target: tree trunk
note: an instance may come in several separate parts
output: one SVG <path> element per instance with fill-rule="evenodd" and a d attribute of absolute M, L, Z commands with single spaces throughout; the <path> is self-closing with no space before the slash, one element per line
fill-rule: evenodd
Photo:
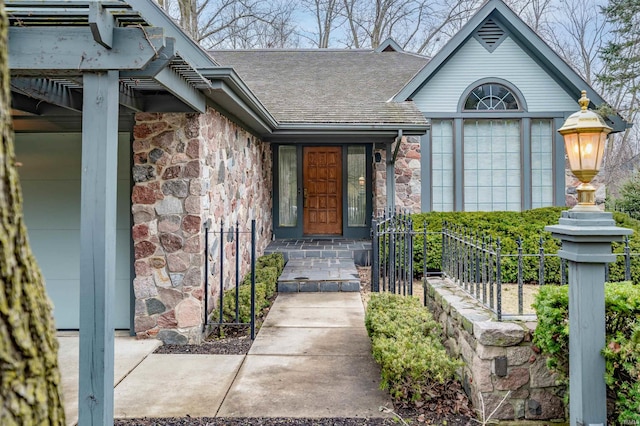
<path fill-rule="evenodd" d="M 29 246 L 22 211 L 22 197 L 16 169 L 11 121 L 7 37 L 8 25 L 4 2 L 0 0 L 0 132 L 2 140 L 0 144 L 0 424 L 4 426 L 11 425 L 64 425 L 64 414 L 59 390 L 60 376 L 57 364 L 57 344 L 50 303 L 46 295 L 42 277 Z"/>

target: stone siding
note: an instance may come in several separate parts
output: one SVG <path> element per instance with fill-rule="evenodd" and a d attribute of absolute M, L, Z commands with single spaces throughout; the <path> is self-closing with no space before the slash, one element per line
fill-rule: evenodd
<path fill-rule="evenodd" d="M 132 210 L 134 221 L 132 232 L 134 244 L 135 268 L 134 288 L 135 300 L 135 332 L 139 338 L 156 337 L 166 343 L 197 343 L 201 341 L 204 316 L 205 224 L 210 219 L 214 229 L 222 221 L 228 226 L 238 221 L 242 229 L 249 229 L 251 219 L 257 219 L 257 254 L 261 254 L 271 238 L 271 147 L 210 108 L 204 114 L 137 114 L 134 129 Z M 242 275 L 248 270 L 250 246 L 244 245 L 240 254 Z M 235 245 L 224 248 L 226 261 L 236 256 Z M 211 273 L 216 273 L 220 250 L 216 256 L 211 256 Z M 213 285 L 208 299 L 212 308 L 217 286 Z M 225 270 L 225 282 L 236 272 Z"/>
<path fill-rule="evenodd" d="M 577 196 L 577 188 L 581 183 L 573 174 L 567 164 L 565 171 L 565 206 L 572 207 L 578 203 Z M 602 209 L 604 209 L 607 194 L 606 193 L 606 186 L 602 181 L 601 175 L 597 175 L 592 181 L 591 183 L 596 189 L 596 204 Z"/>
<path fill-rule="evenodd" d="M 397 208 L 412 213 L 417 213 L 421 212 L 421 162 L 420 141 L 419 137 L 410 136 L 408 137 L 403 137 L 396 160 L 395 167 L 396 194 L 395 201 Z M 387 205 L 386 170 L 386 152 L 384 148 L 375 150 L 381 155 L 381 161 L 374 164 L 374 212 L 379 215 Z"/>
<path fill-rule="evenodd" d="M 486 413 L 490 413 L 499 406 L 492 419 L 522 421 L 563 421 L 567 418 L 563 401 L 565 388 L 556 384 L 557 376 L 548 370 L 545 357 L 541 356 L 531 342 L 536 323 L 520 321 L 494 321 L 492 313 L 448 280 L 430 279 L 427 290 L 428 306 L 445 331 L 447 349 L 454 357 L 461 357 L 465 364 L 462 373 L 463 386 L 476 408 L 482 407 L 481 394 Z M 509 391 L 511 392 L 503 404 L 498 406 Z"/>

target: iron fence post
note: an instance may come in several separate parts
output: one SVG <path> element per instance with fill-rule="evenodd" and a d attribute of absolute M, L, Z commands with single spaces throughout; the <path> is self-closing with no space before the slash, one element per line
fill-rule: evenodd
<path fill-rule="evenodd" d="M 486 306 L 487 298 L 487 274 L 488 268 L 487 255 L 486 236 L 483 235 L 482 240 L 482 301 Z"/>
<path fill-rule="evenodd" d="M 390 220 L 390 232 L 389 263 L 390 264 L 389 271 L 389 286 L 388 290 L 392 293 L 396 293 L 396 226 L 394 216 Z"/>
<path fill-rule="evenodd" d="M 408 263 L 409 267 L 408 270 L 409 292 L 409 296 L 413 296 L 413 238 L 413 220 L 409 215 L 408 224 L 409 241 L 408 252 Z"/>
<path fill-rule="evenodd" d="M 251 334 L 251 340 L 255 340 L 255 289 L 256 285 L 255 281 L 256 253 L 256 223 L 255 219 L 252 219 L 251 224 L 251 261 L 250 259 L 251 267 L 251 318 L 250 322 Z"/>
<path fill-rule="evenodd" d="M 209 287 L 209 231 L 211 224 L 211 220 L 209 219 L 204 222 L 205 240 L 205 265 L 204 294 L 204 311 L 203 332 L 206 331 L 206 327 L 208 320 L 208 309 Z"/>
<path fill-rule="evenodd" d="M 496 296 L 497 300 L 497 317 L 498 321 L 502 321 L 502 312 L 501 289 L 502 280 L 501 273 L 501 247 L 500 240 L 498 237 L 497 241 L 496 250 L 497 257 L 496 258 L 496 270 L 497 292 Z"/>
<path fill-rule="evenodd" d="M 492 238 L 490 235 L 488 244 L 489 248 L 489 274 L 489 306 L 492 310 L 495 306 L 494 299 L 494 284 L 496 280 L 493 278 L 497 275 L 494 272 L 494 266 L 496 263 L 496 253 L 493 246 Z"/>
<path fill-rule="evenodd" d="M 426 297 L 427 299 L 427 234 L 426 225 L 423 228 L 423 305 L 426 306 L 427 302 Z M 441 263 L 442 265 L 442 258 Z M 443 240 L 444 242 L 444 237 Z"/>
<path fill-rule="evenodd" d="M 544 240 L 542 236 L 540 236 L 539 241 L 539 285 L 544 285 L 545 283 L 544 271 L 545 269 L 545 259 L 544 244 Z"/>
<path fill-rule="evenodd" d="M 447 228 L 446 221 L 442 221 L 442 229 L 441 233 L 442 237 L 441 252 L 441 270 L 449 275 L 450 273 L 448 258 L 448 241 Z M 426 258 L 426 248 L 425 250 L 425 260 Z M 426 232 L 426 226 L 425 228 L 425 234 Z"/>
<path fill-rule="evenodd" d="M 223 317 L 224 279 L 223 274 L 224 276 L 224 226 L 221 220 L 220 233 L 220 268 L 219 291 L 219 322 L 223 324 Z M 219 327 L 219 333 L 221 330 Z"/>
<path fill-rule="evenodd" d="M 475 285 L 475 292 L 476 298 L 479 298 L 480 292 L 480 274 L 479 261 L 480 257 L 479 248 L 480 248 L 479 241 L 479 235 L 476 230 L 474 241 L 474 265 L 475 279 L 474 277 Z"/>
<path fill-rule="evenodd" d="M 237 220 L 236 224 L 235 235 L 236 240 L 235 241 L 236 254 L 235 259 L 236 257 L 235 268 L 236 266 L 235 273 L 235 322 L 239 324 L 239 263 L 239 257 L 240 259 L 239 250 L 239 224 Z"/>
<path fill-rule="evenodd" d="M 518 264 L 518 312 L 521 316 L 523 312 L 523 255 L 522 238 L 518 236 L 517 242 Z"/>
<path fill-rule="evenodd" d="M 373 263 L 371 272 L 372 286 L 372 292 L 379 292 L 380 266 L 380 258 L 379 235 L 378 222 L 376 219 L 372 219 L 372 245 Z"/>

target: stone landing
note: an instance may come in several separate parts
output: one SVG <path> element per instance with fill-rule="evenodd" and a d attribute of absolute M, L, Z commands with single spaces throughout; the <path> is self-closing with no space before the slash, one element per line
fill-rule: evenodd
<path fill-rule="evenodd" d="M 360 291 L 360 284 L 359 275 L 354 262 L 353 258 L 332 258 L 332 259 L 312 257 L 298 259 L 289 259 L 278 281 L 278 292 L 282 293 L 301 292 L 356 292 Z"/>
<path fill-rule="evenodd" d="M 309 237 L 311 238 L 291 239 L 280 239 L 272 241 L 265 250 L 265 254 L 276 252 L 282 253 L 286 261 L 312 258 L 340 260 L 347 259 L 352 259 L 355 264 L 363 266 L 371 265 L 371 240 L 360 240 L 337 238 L 323 238 Z"/>

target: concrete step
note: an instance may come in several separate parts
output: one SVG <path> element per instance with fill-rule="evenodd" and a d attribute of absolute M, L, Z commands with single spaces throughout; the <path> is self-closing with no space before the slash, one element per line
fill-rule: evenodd
<path fill-rule="evenodd" d="M 356 265 L 367 266 L 371 264 L 371 240 L 325 239 L 310 238 L 308 239 L 289 239 L 272 241 L 266 249 L 265 253 L 279 252 L 283 254 L 285 261 L 300 259 L 316 258 L 321 259 L 353 259 Z"/>
<path fill-rule="evenodd" d="M 283 271 L 278 281 L 278 292 L 284 293 L 299 292 L 360 292 L 360 282 L 358 272 L 352 258 L 329 258 L 307 257 L 298 259 L 294 258 L 290 258 L 287 262 Z"/>

